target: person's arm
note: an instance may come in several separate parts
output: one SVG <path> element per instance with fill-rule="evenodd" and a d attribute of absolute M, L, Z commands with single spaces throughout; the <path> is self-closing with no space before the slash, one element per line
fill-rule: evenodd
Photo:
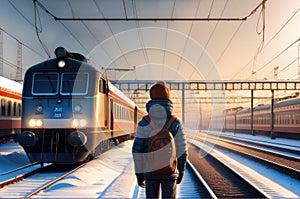
<path fill-rule="evenodd" d="M 145 145 L 146 139 L 147 138 L 143 137 L 142 128 L 139 123 L 137 128 L 136 135 L 133 145 L 132 150 L 133 157 L 135 169 L 135 172 L 139 186 L 143 187 L 145 186 L 143 173 L 144 171 L 144 161 Z"/>
<path fill-rule="evenodd" d="M 177 179 L 177 184 L 180 184 L 182 180 L 186 166 L 187 158 L 188 156 L 186 139 L 183 130 L 182 125 L 179 121 L 179 123 L 177 127 L 177 132 L 175 138 L 176 147 L 176 151 L 178 163 L 177 168 L 179 172 L 179 175 Z"/>

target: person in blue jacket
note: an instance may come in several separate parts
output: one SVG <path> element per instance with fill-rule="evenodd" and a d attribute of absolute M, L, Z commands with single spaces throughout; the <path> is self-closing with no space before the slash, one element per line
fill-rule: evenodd
<path fill-rule="evenodd" d="M 154 174 L 147 170 L 146 164 L 149 164 L 145 155 L 148 151 L 149 137 L 153 127 L 143 118 L 138 124 L 136 135 L 133 145 L 132 150 L 135 168 L 135 172 L 138 184 L 141 187 L 146 188 L 146 198 L 159 198 L 161 189 L 162 198 L 176 198 L 176 185 L 181 183 L 184 173 L 188 154 L 186 140 L 181 122 L 177 117 L 171 125 L 169 130 L 173 136 L 175 144 L 177 161 L 177 168 L 174 173 L 158 174 Z M 172 114 L 173 108 L 173 104 L 170 98 L 170 91 L 165 82 L 163 81 L 158 81 L 150 88 L 150 96 L 151 100 L 146 104 L 146 109 L 151 120 L 155 125 L 157 127 L 162 128 L 169 120 Z"/>

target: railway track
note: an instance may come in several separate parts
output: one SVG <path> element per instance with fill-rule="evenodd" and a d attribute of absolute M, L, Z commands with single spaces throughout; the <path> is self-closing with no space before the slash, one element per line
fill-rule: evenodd
<path fill-rule="evenodd" d="M 249 145 L 235 141 L 230 141 L 230 140 L 212 136 L 209 136 L 210 139 L 206 139 L 208 142 L 216 144 L 215 146 L 225 150 L 229 150 L 242 156 L 255 161 L 255 162 L 259 162 L 268 166 L 282 173 L 284 173 L 300 181 L 300 170 L 299 157 L 296 153 L 294 156 L 266 149 L 266 146 L 263 148 L 257 146 Z M 200 135 L 199 139 L 204 139 Z M 291 150 L 290 153 L 295 150 Z"/>
<path fill-rule="evenodd" d="M 272 154 L 276 154 L 276 155 L 285 157 L 286 158 L 290 158 L 291 160 L 300 161 L 300 146 L 296 146 L 287 144 L 280 143 L 276 143 L 264 140 L 262 141 L 255 139 L 247 138 L 249 139 L 243 139 L 233 136 L 220 134 L 220 135 L 216 136 L 223 141 L 236 144 L 250 148 L 253 148 L 257 150 L 268 152 Z M 213 133 L 212 136 L 214 136 Z"/>
<path fill-rule="evenodd" d="M 194 136 L 189 140 L 194 143 L 192 144 L 204 150 L 204 157 L 208 154 L 214 156 L 214 157 L 230 167 L 242 176 L 248 181 L 256 187 L 263 191 L 268 197 L 285 197 L 298 198 L 297 192 L 287 189 L 291 185 L 288 183 L 292 183 L 298 184 L 297 176 L 299 176 L 299 172 L 294 169 L 276 162 L 262 158 L 250 153 L 253 149 L 251 151 L 247 148 L 240 146 L 239 145 L 237 149 L 233 144 L 229 144 L 225 142 L 225 147 L 222 141 L 219 141 L 219 138 L 214 138 L 210 136 L 207 136 L 201 140 L 197 137 Z M 283 178 L 289 181 L 282 180 L 284 181 L 278 180 L 282 178 Z M 268 152 L 266 155 L 271 156 Z M 276 178 L 277 175 L 281 176 Z M 272 174 L 270 177 L 270 172 Z"/>
<path fill-rule="evenodd" d="M 18 168 L 14 169 L 1 173 L 0 174 L 0 188 L 2 188 L 10 184 L 12 184 L 23 179 L 27 176 L 31 174 L 31 173 L 40 168 L 40 165 L 37 161 L 36 163 L 32 163 L 22 166 Z"/>
<path fill-rule="evenodd" d="M 184 176 L 183 180 L 181 184 L 177 186 L 177 197 L 178 199 L 183 198 L 217 198 L 211 189 L 203 179 L 201 176 L 192 164 L 191 162 L 188 162 Z M 132 198 L 146 198 L 145 189 L 141 188 L 136 185 L 135 189 L 136 189 L 134 194 L 133 194 Z"/>
<path fill-rule="evenodd" d="M 205 151 L 194 145 L 189 148 L 189 158 L 192 163 L 200 174 L 204 180 L 208 185 L 216 196 L 218 198 L 267 198 L 268 195 L 248 181 L 236 172 L 229 166 L 224 164 L 220 161 Z"/>
<path fill-rule="evenodd" d="M 64 178 L 80 168 L 84 165 L 82 165 L 74 168 L 74 165 L 48 165 L 48 166 L 37 168 L 14 177 L 1 183 L 0 184 L 1 190 L 0 188 L 0 193 L 1 197 L 6 198 L 29 198 L 37 194 L 41 191 L 49 187 L 58 181 Z"/>

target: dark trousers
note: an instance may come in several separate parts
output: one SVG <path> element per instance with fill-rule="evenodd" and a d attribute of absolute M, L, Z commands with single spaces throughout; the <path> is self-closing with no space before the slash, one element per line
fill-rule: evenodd
<path fill-rule="evenodd" d="M 162 198 L 170 198 L 175 199 L 176 197 L 176 180 L 146 180 L 146 195 L 147 199 L 154 198 L 159 198 L 160 194 L 160 188 L 161 186 L 162 194 Z"/>

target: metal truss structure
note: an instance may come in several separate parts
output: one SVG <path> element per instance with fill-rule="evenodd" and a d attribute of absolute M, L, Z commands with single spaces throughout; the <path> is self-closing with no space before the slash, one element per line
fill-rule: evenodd
<path fill-rule="evenodd" d="M 181 100 L 176 100 L 177 105 L 181 105 L 182 122 L 185 122 L 185 117 L 187 101 L 191 98 L 187 93 L 199 93 L 199 95 L 194 95 L 194 100 L 189 103 L 200 104 L 201 109 L 202 109 L 205 104 L 210 104 L 212 106 L 217 106 L 217 104 L 228 104 L 229 100 L 234 100 L 234 97 L 229 97 L 224 94 L 233 91 L 249 91 L 250 97 L 237 97 L 236 105 L 240 105 L 244 99 L 248 101 L 251 112 L 251 128 L 253 134 L 253 117 L 254 99 L 266 99 L 270 105 L 271 121 L 272 130 L 274 126 L 274 105 L 276 101 L 285 100 L 290 98 L 299 97 L 300 84 L 300 80 L 256 80 L 234 81 L 227 81 L 223 80 L 215 81 L 208 80 L 210 81 L 202 80 L 196 81 L 192 81 L 165 81 L 171 90 L 181 92 Z M 111 82 L 118 88 L 124 92 L 130 94 L 134 101 L 138 104 L 144 104 L 149 98 L 144 96 L 155 82 L 151 80 L 115 80 Z M 275 100 L 275 91 L 283 92 L 290 91 L 290 92 L 294 91 L 296 94 L 289 93 L 288 96 L 281 96 Z M 254 97 L 254 93 L 259 91 L 269 91 L 269 97 L 264 96 Z M 218 92 L 223 94 L 213 95 L 212 92 Z M 209 91 L 210 95 L 204 95 L 202 94 Z M 273 131 L 272 131 L 270 136 L 274 136 Z M 200 109 L 200 116 L 203 116 Z"/>
<path fill-rule="evenodd" d="M 234 90 L 291 90 L 300 90 L 300 80 L 248 80 L 234 81 L 218 80 L 214 81 L 210 80 L 200 80 L 196 81 L 192 80 L 193 81 L 166 81 L 166 82 L 171 90 L 192 90 L 196 91 L 217 90 L 231 91 Z M 113 80 L 112 83 L 122 91 L 126 90 L 127 91 L 133 90 L 134 91 L 142 91 L 140 90 L 148 91 L 155 82 L 151 80 Z"/>

